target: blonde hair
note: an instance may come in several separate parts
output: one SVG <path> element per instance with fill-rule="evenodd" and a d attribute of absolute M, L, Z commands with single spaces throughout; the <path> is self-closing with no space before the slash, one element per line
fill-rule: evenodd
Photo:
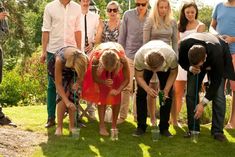
<path fill-rule="evenodd" d="M 69 56 L 67 60 L 66 61 L 65 66 L 71 68 L 72 66 L 75 70 L 79 78 L 83 79 L 88 66 L 89 60 L 87 56 L 79 50 L 77 49 L 69 49 L 69 51 L 73 51 L 74 52 L 70 55 Z"/>
<path fill-rule="evenodd" d="M 171 22 L 173 18 L 171 7 L 169 0 L 156 0 L 154 6 L 155 7 L 152 7 L 150 12 L 149 17 L 153 22 L 154 23 L 154 27 L 159 29 L 160 28 L 167 28 L 171 26 Z M 161 20 L 159 13 L 158 8 L 160 2 L 167 2 L 168 4 L 169 9 L 168 10 L 167 15 L 164 17 L 163 17 L 162 21 L 163 19 L 163 24 L 160 22 Z"/>
<path fill-rule="evenodd" d="M 162 66 L 164 62 L 164 58 L 160 53 L 153 51 L 149 52 L 145 55 L 145 63 L 151 68 L 158 68 Z"/>
<path fill-rule="evenodd" d="M 102 52 L 102 56 L 101 54 L 100 60 L 101 64 L 105 67 L 103 68 L 111 68 L 115 66 L 116 64 L 116 71 L 119 66 L 120 60 L 120 58 L 118 54 L 119 51 L 124 51 L 123 47 L 119 44 L 115 42 L 106 42 L 101 44 L 95 49 L 103 51 Z"/>
<path fill-rule="evenodd" d="M 116 1 L 111 1 L 107 4 L 106 8 L 107 10 L 109 6 L 112 5 L 116 5 L 119 13 L 121 10 L 120 4 Z"/>

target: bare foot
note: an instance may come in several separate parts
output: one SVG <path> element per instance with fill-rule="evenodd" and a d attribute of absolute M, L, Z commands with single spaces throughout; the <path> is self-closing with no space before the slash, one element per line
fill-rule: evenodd
<path fill-rule="evenodd" d="M 105 129 L 107 128 L 100 128 L 99 134 L 103 136 L 109 136 L 109 134 L 107 130 Z"/>
<path fill-rule="evenodd" d="M 57 128 L 55 132 L 56 137 L 57 136 L 61 136 L 62 134 L 62 129 L 61 128 Z"/>
<path fill-rule="evenodd" d="M 235 127 L 230 123 L 229 123 L 223 128 L 228 129 L 234 129 Z"/>

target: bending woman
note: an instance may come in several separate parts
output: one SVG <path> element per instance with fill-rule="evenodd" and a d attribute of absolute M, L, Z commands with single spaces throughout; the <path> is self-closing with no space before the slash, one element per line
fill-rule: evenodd
<path fill-rule="evenodd" d="M 62 135 L 63 121 L 63 116 L 67 107 L 69 114 L 69 129 L 72 134 L 74 130 L 74 117 L 76 109 L 75 103 L 78 102 L 79 95 L 78 90 L 82 83 L 88 64 L 88 59 L 86 55 L 78 49 L 74 47 L 65 47 L 57 51 L 55 55 L 50 59 L 48 64 L 49 69 L 48 70 L 49 74 L 55 81 L 56 88 L 57 92 L 57 128 L 55 134 L 56 135 Z"/>
<path fill-rule="evenodd" d="M 117 136 L 118 132 L 116 126 L 120 107 L 121 97 L 121 92 L 124 87 L 126 87 L 129 82 L 129 69 L 125 55 L 124 50 L 120 44 L 113 42 L 108 42 L 99 45 L 96 49 L 92 52 L 89 65 L 88 70 L 85 76 L 83 85 L 82 94 L 82 98 L 88 101 L 95 102 L 98 106 L 98 111 L 100 123 L 99 124 L 99 134 L 105 136 L 110 136 L 106 129 L 105 125 L 104 120 L 106 105 L 112 105 L 112 128 L 113 132 L 112 132 L 111 136 Z"/>

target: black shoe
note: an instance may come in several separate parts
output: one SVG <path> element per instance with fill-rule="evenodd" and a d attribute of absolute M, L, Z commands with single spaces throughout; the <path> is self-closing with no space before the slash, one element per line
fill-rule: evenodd
<path fill-rule="evenodd" d="M 214 139 L 219 141 L 222 142 L 228 141 L 226 137 L 223 133 L 215 133 L 214 135 Z"/>
<path fill-rule="evenodd" d="M 174 136 L 167 130 L 163 130 L 163 131 L 159 133 L 164 136 L 170 138 Z"/>
<path fill-rule="evenodd" d="M 55 118 L 49 118 L 46 124 L 45 123 L 45 128 L 49 128 L 53 126 L 55 126 Z"/>
<path fill-rule="evenodd" d="M 141 128 L 137 128 L 132 135 L 133 136 L 137 137 L 141 136 L 146 132 L 141 129 Z"/>
<path fill-rule="evenodd" d="M 197 136 L 201 133 L 198 131 L 190 131 L 186 132 L 186 134 L 182 137 L 186 138 L 190 138 L 194 136 L 195 134 Z"/>
<path fill-rule="evenodd" d="M 17 127 L 17 125 L 12 122 L 9 117 L 5 116 L 4 117 L 0 119 L 0 125 L 7 125 L 15 127 Z"/>

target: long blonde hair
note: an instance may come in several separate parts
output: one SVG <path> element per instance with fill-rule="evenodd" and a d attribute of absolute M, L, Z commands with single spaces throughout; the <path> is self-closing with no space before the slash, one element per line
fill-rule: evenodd
<path fill-rule="evenodd" d="M 152 6 L 149 17 L 153 22 L 154 23 L 154 27 L 159 29 L 160 28 L 167 28 L 171 26 L 171 22 L 173 18 L 171 7 L 169 0 L 156 0 L 154 6 L 153 8 Z M 161 20 L 159 13 L 158 8 L 160 2 L 166 2 L 168 3 L 168 7 L 169 7 L 167 15 L 164 17 L 163 17 L 162 21 L 163 19 L 163 24 L 160 22 Z"/>
<path fill-rule="evenodd" d="M 88 65 L 89 61 L 88 57 L 83 53 L 80 50 L 76 49 L 71 49 L 69 50 L 74 52 L 68 57 L 68 59 L 66 61 L 65 66 L 71 68 L 72 66 L 75 70 L 79 78 L 83 80 L 85 73 L 87 70 Z"/>

